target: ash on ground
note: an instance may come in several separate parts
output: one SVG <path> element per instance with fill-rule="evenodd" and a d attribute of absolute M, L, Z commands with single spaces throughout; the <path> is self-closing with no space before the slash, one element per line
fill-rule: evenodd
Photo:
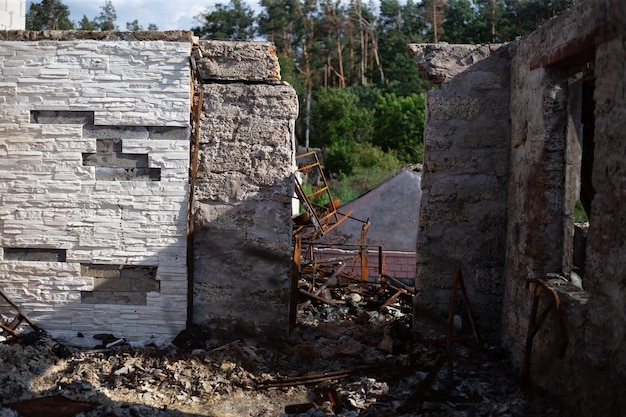
<path fill-rule="evenodd" d="M 301 299 L 298 323 L 292 334 L 283 338 L 263 338 L 232 340 L 216 340 L 209 331 L 198 326 L 186 329 L 173 342 L 132 346 L 114 335 L 103 335 L 100 348 L 79 348 L 51 338 L 44 331 L 26 332 L 0 345 L 0 417 L 32 416 L 21 403 L 42 410 L 50 397 L 93 404 L 92 410 L 75 414 L 81 417 L 164 416 L 260 417 L 325 416 L 510 416 L 565 416 L 560 410 L 544 398 L 526 395 L 520 387 L 518 373 L 511 369 L 504 354 L 498 347 L 472 343 L 453 345 L 453 374 L 449 377 L 445 343 L 424 343 L 424 339 L 436 339 L 445 335 L 445 324 L 424 319 L 420 329 L 412 328 L 411 297 L 399 297 L 392 303 L 388 302 L 393 294 L 381 285 L 351 285 L 331 289 L 329 302 Z M 62 406 L 46 412 L 48 417 L 61 416 Z"/>

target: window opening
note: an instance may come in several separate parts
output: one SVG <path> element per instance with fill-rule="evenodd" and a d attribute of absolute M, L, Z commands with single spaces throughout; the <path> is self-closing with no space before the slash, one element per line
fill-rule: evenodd
<path fill-rule="evenodd" d="M 595 81 L 592 63 L 586 63 L 581 70 L 569 80 L 570 102 L 569 100 L 570 116 L 573 122 L 568 132 L 568 148 L 566 152 L 566 161 L 572 172 L 566 175 L 566 190 L 570 189 L 573 195 L 565 195 L 566 204 L 573 204 L 573 207 L 566 207 L 566 220 L 565 229 L 571 240 L 571 253 L 566 253 L 567 258 L 564 263 L 564 272 L 569 274 L 571 283 L 582 288 L 582 280 L 585 275 L 585 266 L 587 238 L 591 216 L 591 204 L 595 193 L 592 182 L 595 121 L 594 114 L 594 98 Z"/>

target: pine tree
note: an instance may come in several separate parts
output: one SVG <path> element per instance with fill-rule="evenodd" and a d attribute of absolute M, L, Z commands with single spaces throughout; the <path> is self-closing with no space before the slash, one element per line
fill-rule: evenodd
<path fill-rule="evenodd" d="M 114 7 L 110 0 L 107 0 L 104 5 L 100 7 L 101 11 L 99 15 L 94 19 L 98 26 L 101 31 L 119 30 L 115 24 L 116 18 L 117 20 L 117 15 Z"/>
<path fill-rule="evenodd" d="M 70 14 L 69 9 L 61 0 L 43 0 L 39 3 L 31 3 L 28 11 L 26 15 L 26 30 L 69 30 L 74 29 L 74 24 L 69 18 Z"/>

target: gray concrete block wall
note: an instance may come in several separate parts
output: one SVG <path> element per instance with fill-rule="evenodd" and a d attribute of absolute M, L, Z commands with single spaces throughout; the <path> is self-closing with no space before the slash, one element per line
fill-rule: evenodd
<path fill-rule="evenodd" d="M 0 247 L 65 249 L 66 262 L 0 260 L 0 288 L 38 324 L 54 335 L 72 337 L 77 334 L 110 333 L 130 339 L 171 338 L 185 327 L 187 298 L 186 237 L 189 150 L 190 72 L 188 60 L 191 50 L 190 36 L 173 41 L 155 40 L 72 40 L 77 32 L 67 32 L 66 39 L 0 42 L 0 155 Z M 147 155 L 149 167 L 161 169 L 160 181 L 100 181 L 96 179 L 96 167 L 83 165 L 83 154 L 96 153 L 97 135 L 83 125 L 31 120 L 32 111 L 92 112 L 95 126 L 112 126 L 111 134 L 122 142 L 122 153 Z M 145 305 L 81 304 L 81 292 L 94 291 L 94 277 L 81 276 L 81 264 L 147 265 L 157 267 L 158 291 L 145 291 Z M 180 129 L 162 132 L 151 137 L 148 129 L 156 126 L 182 128 L 187 137 L 181 137 Z M 137 127 L 124 131 L 120 126 Z M 19 36 L 32 37 L 27 31 Z"/>
<path fill-rule="evenodd" d="M 503 312 L 503 340 L 515 367 L 522 368 L 531 301 L 525 286 L 527 277 L 542 278 L 548 272 L 568 274 L 571 264 L 573 232 L 570 196 L 577 187 L 569 172 L 573 152 L 578 152 L 568 139 L 572 129 L 572 96 L 578 94 L 572 86 L 573 77 L 591 63 L 595 85 L 594 100 L 595 123 L 592 180 L 596 193 L 592 203 L 582 290 L 564 282 L 555 289 L 561 300 L 561 311 L 567 325 L 567 335 L 559 333 L 553 313 L 535 337 L 531 366 L 531 382 L 557 399 L 577 416 L 622 416 L 626 407 L 622 393 L 626 378 L 626 352 L 623 341 L 626 327 L 624 253 L 624 182 L 626 143 L 624 136 L 624 58 L 626 7 L 621 0 L 592 0 L 581 4 L 553 20 L 527 37 L 517 40 L 512 46 L 512 90 L 511 113 L 512 132 L 511 171 L 508 198 L 508 209 L 505 300 Z M 568 343 L 563 357 L 555 351 L 563 337 Z"/>
<path fill-rule="evenodd" d="M 626 166 L 624 71 L 626 4 L 618 0 L 588 0 L 548 22 L 544 27 L 501 48 L 504 54 L 494 61 L 484 51 L 492 48 L 457 45 L 412 46 L 418 63 L 442 88 L 428 95 L 428 117 L 425 134 L 425 157 L 418 251 L 416 315 L 422 306 L 446 308 L 451 291 L 446 286 L 453 275 L 440 272 L 458 263 L 464 268 L 481 258 L 494 261 L 481 273 L 473 273 L 471 299 L 485 300 L 484 294 L 493 294 L 493 313 L 502 308 L 501 340 L 520 376 L 524 365 L 532 294 L 527 289 L 527 278 L 547 278 L 546 273 L 558 273 L 567 278 L 572 269 L 574 244 L 573 205 L 580 191 L 579 177 L 587 138 L 593 137 L 593 198 L 581 289 L 562 279 L 551 287 L 559 299 L 559 314 L 564 319 L 565 329 L 560 328 L 556 313 L 551 311 L 533 339 L 528 382 L 559 402 L 575 416 L 623 416 L 626 404 L 622 391 L 626 381 L 626 351 L 623 341 L 626 327 L 624 258 Z M 497 90 L 510 73 L 510 103 L 507 108 L 504 96 L 485 97 L 480 86 Z M 594 84 L 593 100 L 585 99 L 580 80 Z M 540 311 L 544 309 L 552 291 L 540 299 Z M 495 185 L 507 181 L 506 194 Z M 592 115 L 582 108 L 593 101 Z M 510 59 L 510 66 L 498 63 Z M 484 217 L 484 224 L 472 222 Z"/>
<path fill-rule="evenodd" d="M 194 57 L 200 78 L 206 82 L 217 81 L 222 82 L 226 81 L 235 82 L 252 82 L 256 81 L 263 82 L 280 81 L 280 69 L 275 46 L 269 42 L 225 41 L 215 40 L 203 40 L 195 50 Z"/>
<path fill-rule="evenodd" d="M 425 149 L 422 179 L 422 195 L 417 239 L 416 318 L 425 311 L 444 316 L 448 311 L 455 268 L 460 267 L 476 317 L 482 332 L 493 339 L 499 334 L 499 320 L 503 290 L 504 247 L 506 216 L 506 189 L 508 178 L 509 126 L 509 65 L 507 47 L 498 45 L 409 45 L 417 64 L 432 80 L 441 84 L 441 88 L 427 93 L 427 119 L 424 136 Z"/>
<path fill-rule="evenodd" d="M 200 42 L 202 59 L 198 59 L 200 74 L 213 73 L 203 83 L 203 115 L 200 126 L 199 163 L 192 210 L 194 233 L 194 322 L 208 325 L 218 334 L 236 337 L 259 335 L 279 338 L 288 332 L 288 305 L 291 258 L 291 211 L 295 162 L 294 128 L 298 110 L 298 103 L 295 91 L 291 86 L 275 81 L 273 75 L 277 62 L 273 47 L 267 43 L 251 43 L 249 48 L 237 43 L 230 44 L 219 42 L 220 48 L 227 48 L 223 55 L 208 63 L 205 58 L 214 54 L 215 41 Z M 253 84 L 233 83 L 213 83 L 216 73 L 228 80 L 237 79 L 244 80 L 257 73 L 257 82 Z M 242 52 L 253 52 L 251 56 L 241 56 Z"/>

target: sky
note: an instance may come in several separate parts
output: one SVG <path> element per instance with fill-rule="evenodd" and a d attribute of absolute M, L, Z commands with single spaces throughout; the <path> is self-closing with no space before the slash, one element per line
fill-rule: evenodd
<path fill-rule="evenodd" d="M 228 4 L 229 0 L 111 0 L 117 15 L 115 23 L 121 30 L 126 31 L 126 22 L 131 22 L 137 19 L 140 25 L 146 28 L 151 23 L 156 24 L 159 30 L 189 30 L 199 23 L 193 18 L 217 3 Z M 62 0 L 63 4 L 68 6 L 70 13 L 70 19 L 77 24 L 85 14 L 91 20 L 100 14 L 101 7 L 105 4 L 105 0 Z M 26 11 L 30 6 L 31 0 L 27 0 Z"/>

